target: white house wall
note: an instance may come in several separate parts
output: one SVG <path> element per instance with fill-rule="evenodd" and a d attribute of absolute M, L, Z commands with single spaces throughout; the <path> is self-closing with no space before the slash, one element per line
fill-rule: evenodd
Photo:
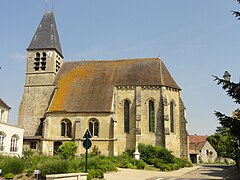
<path fill-rule="evenodd" d="M 3 147 L 5 148 L 1 149 L 4 151 L 0 151 L 0 154 L 4 155 L 17 156 L 19 155 L 20 156 L 22 155 L 23 143 L 23 139 L 24 129 L 19 128 L 13 125 L 8 124 L 6 123 L 0 122 L 0 132 L 3 132 L 5 135 L 3 143 Z M 10 152 L 11 140 L 11 139 L 13 135 L 17 135 L 18 136 L 17 145 L 17 151 L 15 152 Z"/>

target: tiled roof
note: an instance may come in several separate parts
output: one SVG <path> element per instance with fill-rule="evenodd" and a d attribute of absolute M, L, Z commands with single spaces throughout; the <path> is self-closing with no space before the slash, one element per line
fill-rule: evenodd
<path fill-rule="evenodd" d="M 208 140 L 206 140 L 208 136 L 196 135 L 189 135 L 189 141 L 190 143 L 201 142 L 205 142 Z"/>
<path fill-rule="evenodd" d="M 67 62 L 63 64 L 57 76 L 56 82 L 57 86 L 53 99 L 47 112 L 65 111 L 66 112 L 110 112 L 112 103 L 114 87 L 117 86 L 152 86 L 165 86 L 174 88 L 180 91 L 180 89 L 165 66 L 161 59 L 157 58 L 147 58 L 143 59 L 133 59 L 109 61 L 89 61 Z"/>
<path fill-rule="evenodd" d="M 193 143 L 195 142 L 189 143 L 189 154 L 198 154 L 201 149 L 202 149 L 206 142 L 207 141 L 202 141 L 204 142 L 197 142 Z"/>
<path fill-rule="evenodd" d="M 7 109 L 12 109 L 3 101 L 0 97 L 0 107 L 3 107 Z"/>
<path fill-rule="evenodd" d="M 36 31 L 28 48 L 27 48 L 28 50 L 51 49 L 55 49 L 62 57 L 62 51 L 59 38 L 56 24 L 53 12 L 46 12 L 43 17 Z"/>

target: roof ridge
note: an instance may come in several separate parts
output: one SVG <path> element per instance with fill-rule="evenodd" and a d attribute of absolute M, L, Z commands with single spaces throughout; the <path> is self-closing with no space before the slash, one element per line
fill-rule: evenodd
<path fill-rule="evenodd" d="M 3 108 L 11 109 L 10 105 L 9 107 L 0 97 L 0 106 L 5 107 Z"/>
<path fill-rule="evenodd" d="M 71 63 L 77 62 L 75 63 L 84 62 L 112 62 L 119 61 L 117 62 L 122 61 L 136 61 L 140 60 L 138 61 L 145 60 L 161 60 L 163 59 L 155 58 L 129 58 L 127 59 L 104 59 L 106 60 L 102 59 L 91 59 L 87 60 L 83 59 L 79 60 L 72 60 L 68 61 L 70 60 L 65 60 L 64 64 L 65 63 L 69 62 L 68 63 L 70 62 Z"/>

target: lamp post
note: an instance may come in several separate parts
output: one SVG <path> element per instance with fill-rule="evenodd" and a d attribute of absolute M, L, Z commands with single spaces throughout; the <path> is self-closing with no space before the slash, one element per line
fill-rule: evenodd
<path fill-rule="evenodd" d="M 225 71 L 223 77 L 224 80 L 226 81 L 230 81 L 231 76 L 228 71 Z"/>

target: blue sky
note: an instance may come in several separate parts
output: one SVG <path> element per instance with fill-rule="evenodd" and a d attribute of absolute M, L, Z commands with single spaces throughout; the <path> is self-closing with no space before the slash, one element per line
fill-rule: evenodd
<path fill-rule="evenodd" d="M 182 89 L 182 95 L 187 111 L 188 129 L 190 134 L 198 134 L 209 135 L 215 132 L 218 122 L 213 113 L 215 109 L 230 115 L 233 109 L 238 107 L 213 80 L 212 74 L 222 77 L 225 70 L 229 71 L 232 76 L 232 80 L 238 82 L 240 77 L 239 69 L 240 65 L 240 55 L 239 46 L 240 38 L 240 22 L 231 14 L 231 10 L 239 10 L 240 6 L 233 0 L 203 0 L 199 1 L 189 0 L 123 0 L 119 1 L 107 0 L 55 0 L 52 9 L 52 1 L 48 0 L 48 9 L 54 11 L 65 61 L 88 59 L 112 59 L 156 57 L 160 56 L 176 81 Z M 18 109 L 22 95 L 25 75 L 27 48 L 45 11 L 45 0 L 5 0 L 1 2 L 0 20 L 1 24 L 0 33 L 0 53 L 1 57 L 0 64 L 1 68 L 0 73 L 1 80 L 0 93 L 1 98 L 11 107 L 10 118 L 10 123 L 17 123 Z"/>

